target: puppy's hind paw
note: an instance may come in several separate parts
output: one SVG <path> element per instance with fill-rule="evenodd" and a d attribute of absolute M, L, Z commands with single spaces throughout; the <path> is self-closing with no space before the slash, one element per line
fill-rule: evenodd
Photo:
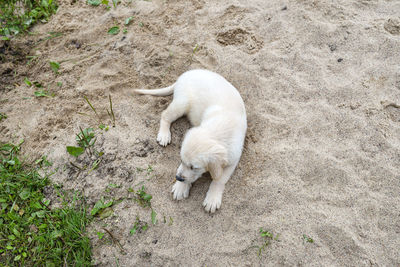
<path fill-rule="evenodd" d="M 161 132 L 159 132 L 157 136 L 157 140 L 160 145 L 165 147 L 166 146 L 171 142 L 171 134 L 169 131 L 165 133 Z"/>
<path fill-rule="evenodd" d="M 218 209 L 220 208 L 222 200 L 222 194 L 213 194 L 207 193 L 207 195 L 203 203 L 203 205 L 206 211 L 209 212 L 213 213 Z"/>
<path fill-rule="evenodd" d="M 191 185 L 192 184 L 185 184 L 187 183 L 176 181 L 172 188 L 173 198 L 173 199 L 177 200 L 181 200 L 188 197 Z"/>

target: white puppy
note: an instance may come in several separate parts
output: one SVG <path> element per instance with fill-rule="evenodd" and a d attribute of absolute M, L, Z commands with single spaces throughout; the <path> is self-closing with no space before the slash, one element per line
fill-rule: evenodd
<path fill-rule="evenodd" d="M 173 100 L 166 110 L 162 113 L 159 132 L 157 138 L 160 145 L 165 146 L 170 143 L 171 139 L 170 127 L 171 123 L 185 114 L 193 126 L 186 134 L 181 149 L 181 163 L 177 170 L 176 181 L 172 189 L 174 199 L 180 200 L 188 197 L 191 184 L 195 181 L 204 173 L 210 171 L 212 181 L 203 204 L 207 212 L 214 212 L 220 208 L 225 185 L 234 171 L 241 156 L 247 126 L 245 106 L 239 93 L 230 83 L 221 76 L 213 72 L 205 70 L 191 70 L 181 75 L 175 83 L 167 88 L 148 90 L 134 90 L 138 93 L 159 96 L 174 94 Z"/>

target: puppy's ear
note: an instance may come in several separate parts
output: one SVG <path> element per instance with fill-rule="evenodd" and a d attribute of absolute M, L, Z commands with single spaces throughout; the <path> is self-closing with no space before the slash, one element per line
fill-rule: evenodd
<path fill-rule="evenodd" d="M 220 144 L 216 144 L 210 149 L 210 153 L 208 163 L 208 170 L 210 173 L 213 180 L 217 180 L 220 179 L 223 171 L 223 169 L 226 165 L 228 161 L 227 156 L 227 152 L 225 148 L 221 145 Z"/>

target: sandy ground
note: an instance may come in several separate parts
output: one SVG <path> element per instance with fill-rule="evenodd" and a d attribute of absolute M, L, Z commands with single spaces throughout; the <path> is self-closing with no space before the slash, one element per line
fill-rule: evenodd
<path fill-rule="evenodd" d="M 129 198 L 113 206 L 114 216 L 95 221 L 89 230 L 94 249 L 94 263 L 98 266 L 394 266 L 400 266 L 400 3 L 394 0 L 323 0 L 253 1 L 163 0 L 122 2 L 117 8 L 92 7 L 81 1 L 64 0 L 50 22 L 33 28 L 34 34 L 0 45 L 0 51 L 5 59 L 1 62 L 0 111 L 9 117 L 0 122 L 0 141 L 25 139 L 24 152 L 35 157 L 47 154 L 57 170 L 52 179 L 66 189 L 83 190 L 91 206 L 102 196 L 119 198 L 133 195 L 126 190 L 144 185 L 153 196 L 152 205 L 159 222 L 151 226 L 150 209 L 141 207 Z M 211 180 L 207 175 L 195 183 L 187 200 L 174 202 L 170 193 L 179 159 L 179 149 L 184 133 L 190 126 L 184 118 L 172 125 L 172 144 L 164 149 L 156 144 L 159 116 L 172 99 L 131 95 L 129 89 L 168 86 L 184 71 L 194 68 L 206 68 L 220 73 L 240 91 L 247 108 L 248 130 L 243 156 L 237 169 L 226 187 L 221 209 L 213 215 L 206 214 L 201 205 Z M 79 172 L 70 162 L 83 166 L 94 162 L 87 155 L 74 160 L 66 151 L 66 145 L 75 145 L 75 133 L 88 126 L 95 127 L 97 136 L 96 150 L 104 152 L 97 170 Z M 36 89 L 23 83 L 25 77 L 40 82 L 56 96 L 49 98 L 37 98 L 32 95 Z M 258 231 L 261 226 L 277 236 L 258 257 L 256 248 L 264 243 Z M 97 128 L 100 122 L 111 125 L 107 112 L 110 93 L 117 124 L 106 132 Z M 128 234 L 138 215 L 142 224 L 148 223 L 150 228 L 134 235 Z M 100 241 L 96 231 L 104 232 L 103 228 L 109 229 L 120 245 L 114 244 L 108 234 Z M 48 61 L 61 62 L 60 74 L 54 76 Z M 99 113 L 99 120 L 82 97 L 86 95 Z M 116 35 L 107 34 L 108 29 L 117 24 L 122 31 Z M 61 32 L 61 36 L 46 40 L 50 32 Z M 38 56 L 27 66 L 26 55 Z M 130 16 L 135 17 L 127 27 L 123 22 Z M 311 237 L 315 242 L 305 242 L 303 235 Z M 139 171 L 150 166 L 154 171 Z M 108 190 L 110 183 L 119 186 Z"/>

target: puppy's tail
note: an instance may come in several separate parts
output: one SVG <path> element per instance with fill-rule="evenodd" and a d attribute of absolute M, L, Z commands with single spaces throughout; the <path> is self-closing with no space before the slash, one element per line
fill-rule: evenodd
<path fill-rule="evenodd" d="M 140 94 L 158 96 L 165 96 L 170 95 L 173 93 L 175 84 L 172 85 L 168 87 L 157 89 L 135 89 L 134 92 Z"/>

